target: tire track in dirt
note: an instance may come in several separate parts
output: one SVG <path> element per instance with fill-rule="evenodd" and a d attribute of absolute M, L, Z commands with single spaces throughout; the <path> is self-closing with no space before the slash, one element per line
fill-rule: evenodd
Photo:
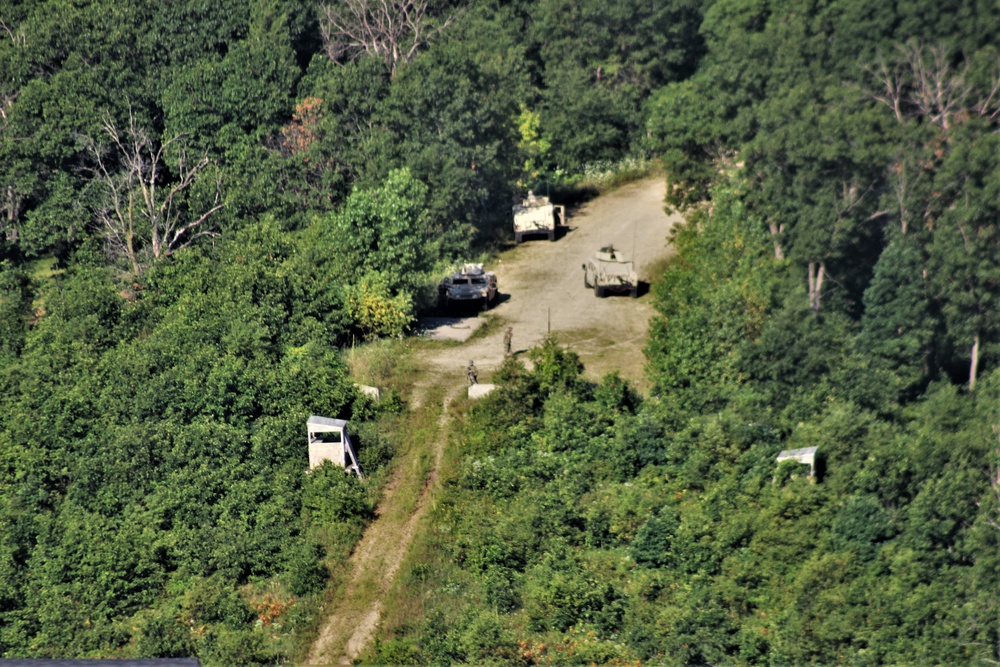
<path fill-rule="evenodd" d="M 419 470 L 419 452 L 410 451 L 403 457 L 386 487 L 376 512 L 376 519 L 369 525 L 347 564 L 351 574 L 338 603 L 324 624 L 304 664 L 309 665 L 351 665 L 373 638 L 382 614 L 382 599 L 393 583 L 421 519 L 427 511 L 429 497 L 437 483 L 445 449 L 450 404 L 465 390 L 458 377 L 454 384 L 444 396 L 437 425 L 438 435 L 434 444 L 434 462 L 427 476 L 413 512 L 404 520 L 389 508 L 397 500 L 395 491 L 404 485 L 404 476 L 417 474 Z M 374 602 L 362 607 L 358 601 L 367 597 L 371 587 L 378 588 Z"/>
<path fill-rule="evenodd" d="M 503 254 L 491 268 L 497 275 L 502 302 L 490 312 L 504 322 L 491 335 L 475 338 L 462 345 L 435 351 L 425 357 L 424 367 L 442 373 L 460 373 L 470 359 L 475 361 L 484 382 L 503 360 L 503 330 L 512 326 L 514 349 L 523 352 L 539 344 L 550 330 L 580 355 L 589 378 L 597 380 L 605 373 L 615 371 L 641 388 L 645 384 L 643 348 L 653 307 L 648 294 L 636 299 L 621 294 L 598 299 L 592 289 L 585 288 L 581 265 L 600 247 L 610 244 L 634 259 L 641 280 L 649 281 L 651 269 L 673 253 L 667 242 L 671 229 L 683 218 L 664 213 L 665 180 L 651 177 L 622 187 L 588 202 L 568 218 L 568 226 L 557 241 L 530 240 Z"/>

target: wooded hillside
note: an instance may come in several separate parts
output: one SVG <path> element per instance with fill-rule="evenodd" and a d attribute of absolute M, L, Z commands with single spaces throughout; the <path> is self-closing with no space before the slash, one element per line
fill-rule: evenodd
<path fill-rule="evenodd" d="M 374 408 L 349 381 L 342 349 L 354 342 L 402 334 L 444 266 L 495 248 L 507 238 L 511 197 L 542 182 L 562 193 L 624 157 L 661 159 L 668 177 L 669 201 L 690 220 L 674 239 L 679 254 L 651 293 L 659 309 L 646 350 L 653 395 L 643 398 L 616 376 L 588 385 L 573 353 L 552 341 L 532 352 L 533 370 L 511 361 L 499 375 L 502 389 L 463 415 L 443 496 L 399 590 L 370 659 L 384 663 L 987 664 L 1000 659 L 1000 317 L 1000 133 L 1000 15 L 987 2 L 911 3 L 590 0 L 257 2 L 5 0 L 0 9 L 0 656 L 199 656 L 205 664 L 274 664 L 297 659 L 313 629 L 331 564 L 348 553 L 368 521 L 398 439 L 399 400 Z M 305 476 L 304 419 L 316 412 L 357 423 L 365 483 L 329 468 Z M 822 458 L 816 480 L 774 459 L 781 450 L 816 446 Z"/>
<path fill-rule="evenodd" d="M 199 656 L 205 664 L 269 664 L 298 658 L 314 626 L 328 573 L 351 549 L 371 515 L 394 447 L 399 400 L 391 398 L 376 410 L 348 380 L 342 347 L 404 332 L 447 265 L 474 258 L 507 239 L 512 197 L 541 182 L 567 188 L 584 168 L 643 153 L 644 104 L 654 89 L 691 73 L 700 50 L 697 6 L 643 3 L 481 2 L 160 2 L 126 0 L 0 2 L 0 656 Z M 310 413 L 350 418 L 362 451 L 363 484 L 334 470 L 305 476 L 304 423 Z"/>
<path fill-rule="evenodd" d="M 532 354 L 533 371 L 511 362 L 499 393 L 470 409 L 453 445 L 459 456 L 423 552 L 398 593 L 402 604 L 369 656 L 379 662 L 534 664 L 991 664 L 999 659 L 997 615 L 1000 610 L 1000 397 L 996 303 L 1000 278 L 998 223 L 1000 62 L 993 14 L 974 3 L 887 5 L 715 2 L 705 8 L 699 31 L 705 50 L 694 75 L 653 92 L 646 128 L 668 171 L 669 203 L 687 212 L 689 223 L 673 238 L 679 255 L 653 290 L 659 310 L 646 351 L 653 395 L 643 400 L 613 375 L 594 386 L 583 381 L 574 353 L 550 342 Z M 814 480 L 805 465 L 775 462 L 781 450 L 816 447 L 821 460 Z"/>

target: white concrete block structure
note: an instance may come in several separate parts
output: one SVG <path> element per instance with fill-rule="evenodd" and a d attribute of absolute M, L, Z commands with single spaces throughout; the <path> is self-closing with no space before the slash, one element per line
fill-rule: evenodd
<path fill-rule="evenodd" d="M 497 385 L 493 384 L 477 384 L 479 383 L 468 386 L 468 398 L 473 400 L 481 398 L 496 389 Z"/>
<path fill-rule="evenodd" d="M 815 460 L 818 447 L 811 447 L 792 450 L 785 450 L 779 453 L 776 462 L 780 464 L 785 461 L 793 461 L 810 466 L 810 478 L 815 480 Z"/>
<path fill-rule="evenodd" d="M 359 477 L 363 478 L 354 448 L 347 431 L 348 422 L 344 420 L 312 415 L 307 421 L 309 464 L 310 470 L 320 466 L 324 461 L 328 460 L 339 466 L 356 473 Z"/>
<path fill-rule="evenodd" d="M 378 387 L 363 385 L 358 385 L 361 393 L 371 398 L 376 401 L 380 400 L 380 390 Z"/>

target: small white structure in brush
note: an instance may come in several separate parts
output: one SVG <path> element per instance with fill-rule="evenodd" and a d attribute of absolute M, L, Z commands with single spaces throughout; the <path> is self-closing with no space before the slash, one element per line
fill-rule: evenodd
<path fill-rule="evenodd" d="M 344 420 L 313 415 L 307 421 L 309 464 L 309 470 L 319 467 L 324 461 L 328 460 L 348 471 L 356 472 L 359 478 L 363 478 L 355 450 L 348 434 L 347 428 L 348 422 Z"/>
<path fill-rule="evenodd" d="M 819 447 L 810 447 L 792 450 L 785 450 L 779 453 L 776 462 L 780 464 L 785 461 L 793 461 L 810 466 L 810 471 L 809 478 L 815 482 L 815 465 L 816 453 Z"/>

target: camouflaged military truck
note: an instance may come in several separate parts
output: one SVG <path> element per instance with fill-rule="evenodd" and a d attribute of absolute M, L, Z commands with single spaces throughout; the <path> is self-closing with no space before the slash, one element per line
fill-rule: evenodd
<path fill-rule="evenodd" d="M 521 243 L 525 235 L 534 234 L 545 234 L 551 242 L 555 240 L 556 226 L 565 223 L 565 206 L 551 204 L 548 197 L 537 197 L 529 191 L 528 196 L 522 203 L 513 207 L 515 242 Z"/>
<path fill-rule="evenodd" d="M 585 287 L 594 289 L 595 296 L 603 297 L 609 292 L 627 292 L 633 298 L 638 296 L 638 278 L 634 268 L 633 262 L 628 260 L 621 252 L 610 245 L 599 249 L 583 266 Z"/>
<path fill-rule="evenodd" d="M 453 306 L 475 305 L 485 311 L 494 302 L 497 295 L 497 280 L 494 273 L 485 271 L 482 264 L 465 264 L 460 271 L 456 272 L 445 278 L 439 283 L 438 294 L 439 308 L 447 309 Z"/>

